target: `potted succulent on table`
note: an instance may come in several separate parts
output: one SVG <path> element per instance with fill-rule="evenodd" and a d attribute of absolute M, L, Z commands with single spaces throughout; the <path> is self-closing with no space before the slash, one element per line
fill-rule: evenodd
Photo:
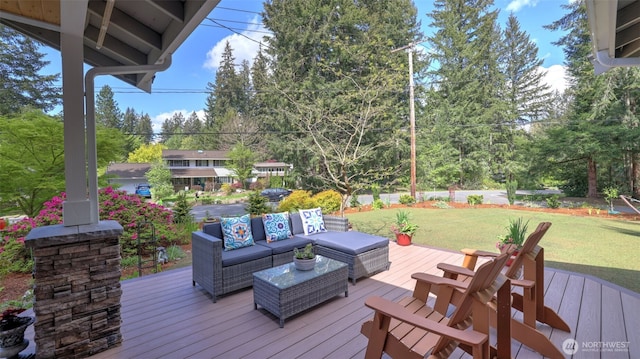
<path fill-rule="evenodd" d="M 395 233 L 396 239 L 398 245 L 406 246 L 412 244 L 412 237 L 416 231 L 420 227 L 416 224 L 410 222 L 410 217 L 409 212 L 401 210 L 396 213 L 396 220 L 395 224 L 391 226 L 391 230 Z"/>
<path fill-rule="evenodd" d="M 309 243 L 301 250 L 297 248 L 294 248 L 294 264 L 296 269 L 305 271 L 314 269 L 316 260 L 315 259 L 315 254 L 313 250 L 313 247 L 311 243 Z"/>
<path fill-rule="evenodd" d="M 7 358 L 15 357 L 18 353 L 26 348 L 30 341 L 24 338 L 24 333 L 27 327 L 34 322 L 34 318 L 27 316 L 17 316 L 25 310 L 21 308 L 12 308 L 4 310 L 0 318 L 0 357 Z"/>
<path fill-rule="evenodd" d="M 510 219 L 509 225 L 505 227 L 507 233 L 503 235 L 498 236 L 498 241 L 496 244 L 496 248 L 503 252 L 508 244 L 512 244 L 516 245 L 516 250 L 512 253 L 512 257 L 508 260 L 506 265 L 509 266 L 512 262 L 514 258 L 522 247 L 526 238 L 526 234 L 528 226 L 528 221 L 524 222 L 520 216 L 518 219 Z"/>

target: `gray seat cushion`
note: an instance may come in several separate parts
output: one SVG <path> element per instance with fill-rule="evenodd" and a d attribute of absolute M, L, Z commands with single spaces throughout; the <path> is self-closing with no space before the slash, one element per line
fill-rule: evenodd
<path fill-rule="evenodd" d="M 333 249 L 347 254 L 356 255 L 378 248 L 388 246 L 389 242 L 388 238 L 373 235 L 355 231 L 349 231 L 347 232 L 330 232 L 318 233 L 307 237 L 313 237 L 317 245 Z"/>
<path fill-rule="evenodd" d="M 268 243 L 265 241 L 256 242 L 256 244 L 265 246 L 271 249 L 274 255 L 288 252 L 294 250 L 294 248 L 301 248 L 305 247 L 308 243 L 313 243 L 312 239 L 306 236 L 298 236 L 291 238 Z"/>
<path fill-rule="evenodd" d="M 254 245 L 252 246 L 244 247 L 237 249 L 226 251 L 222 251 L 222 267 L 225 267 L 239 264 L 266 257 L 270 257 L 272 253 L 271 249 L 261 245 Z"/>

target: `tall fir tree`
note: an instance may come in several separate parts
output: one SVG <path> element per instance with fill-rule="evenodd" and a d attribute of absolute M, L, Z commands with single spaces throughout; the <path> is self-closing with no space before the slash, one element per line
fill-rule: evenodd
<path fill-rule="evenodd" d="M 207 136 L 212 146 L 217 150 L 220 144 L 217 134 L 223 131 L 225 125 L 224 120 L 235 115 L 241 109 L 241 102 L 240 98 L 245 95 L 242 92 L 241 79 L 238 73 L 235 69 L 235 58 L 230 43 L 226 41 L 221 61 L 216 72 L 215 83 L 210 82 L 206 85 L 208 93 L 205 110 L 205 124 L 206 132 L 213 134 Z M 233 115 L 228 114 L 233 111 Z"/>
<path fill-rule="evenodd" d="M 607 76 L 596 76 L 587 56 L 591 54 L 591 44 L 585 5 L 582 1 L 562 6 L 569 11 L 565 16 L 545 27 L 552 30 L 560 30 L 566 32 L 555 44 L 564 47 L 565 61 L 570 78 L 572 101 L 567 117 L 567 122 L 551 128 L 547 131 L 549 140 L 539 142 L 544 156 L 555 165 L 555 175 L 564 182 L 563 189 L 571 195 L 577 196 L 598 197 L 598 161 L 609 146 L 606 133 L 608 128 L 601 126 L 604 119 L 602 114 L 598 114 L 593 111 L 594 105 L 603 94 Z"/>
<path fill-rule="evenodd" d="M 122 126 L 121 130 L 126 134 L 134 134 L 138 125 L 139 119 L 133 108 L 127 107 L 123 117 Z"/>
<path fill-rule="evenodd" d="M 61 95 L 61 89 L 54 85 L 59 79 L 59 74 L 47 75 L 40 74 L 41 70 L 50 63 L 44 60 L 45 54 L 39 51 L 39 46 L 37 42 L 6 26 L 0 24 L 0 116 L 19 112 L 22 108 L 27 106 L 47 112 L 51 110 L 60 103 Z"/>
<path fill-rule="evenodd" d="M 135 129 L 135 133 L 141 137 L 144 144 L 149 144 L 153 141 L 154 137 L 154 133 L 151 119 L 149 115 L 145 113 L 140 115 L 138 123 Z"/>
<path fill-rule="evenodd" d="M 498 67 L 497 50 L 500 37 L 496 22 L 497 11 L 492 9 L 493 0 L 435 0 L 433 13 L 427 14 L 433 19 L 432 26 L 437 29 L 429 39 L 431 46 L 430 59 L 439 66 L 431 72 L 434 89 L 428 99 L 432 114 L 427 122 L 440 139 L 449 138 L 451 142 L 442 149 L 450 156 L 441 158 L 441 162 L 431 165 L 436 169 L 442 167 L 451 169 L 451 165 L 455 163 L 458 173 L 457 182 L 464 186 L 478 186 L 486 178 L 490 170 L 491 155 L 489 151 L 492 127 L 503 120 L 503 116 L 506 106 L 500 95 L 500 90 L 504 88 L 504 78 Z M 431 147 L 438 146 L 434 141 L 429 141 Z"/>
<path fill-rule="evenodd" d="M 503 174 L 505 178 L 511 180 L 516 179 L 521 183 L 525 183 L 525 169 L 521 164 L 523 159 L 517 156 L 520 152 L 516 150 L 516 143 L 528 143 L 525 126 L 549 118 L 549 104 L 552 98 L 550 88 L 544 81 L 544 73 L 541 69 L 543 61 L 538 56 L 538 47 L 530 38 L 528 34 L 521 29 L 518 21 L 514 15 L 510 13 L 503 35 L 502 48 L 500 62 L 506 79 L 504 83 L 505 89 L 502 95 L 507 103 L 507 108 L 504 113 L 503 122 L 495 125 L 492 142 L 492 151 L 494 171 Z M 520 178 L 516 178 L 516 174 L 523 174 Z"/>
<path fill-rule="evenodd" d="M 123 122 L 122 114 L 114 97 L 114 93 L 109 85 L 104 85 L 96 96 L 95 109 L 95 119 L 97 123 L 109 128 L 121 129 Z"/>
<path fill-rule="evenodd" d="M 181 147 L 179 145 L 175 145 L 180 143 L 182 136 L 184 123 L 185 121 L 184 117 L 181 112 L 177 112 L 163 122 L 161 126 L 161 138 L 160 142 L 164 143 L 170 149 L 178 149 Z M 173 147 L 167 143 L 173 138 L 175 139 L 171 143 Z"/>

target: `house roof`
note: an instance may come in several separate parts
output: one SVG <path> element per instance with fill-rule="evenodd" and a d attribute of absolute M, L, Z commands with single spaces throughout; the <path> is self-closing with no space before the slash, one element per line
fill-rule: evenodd
<path fill-rule="evenodd" d="M 255 163 L 254 167 L 258 168 L 261 167 L 289 167 L 289 164 L 283 162 L 269 161 L 264 161 L 266 162 L 261 162 Z"/>
<path fill-rule="evenodd" d="M 163 63 L 166 58 L 172 54 L 212 10 L 216 7 L 220 0 L 85 0 L 64 0 L 72 1 L 79 6 L 88 3 L 83 37 L 84 49 L 84 61 L 94 67 L 150 65 Z M 60 0 L 0 0 L 0 22 L 60 51 L 61 5 Z M 155 72 L 137 74 L 117 75 L 120 79 L 145 91 L 150 92 Z"/>
<path fill-rule="evenodd" d="M 205 150 L 162 150 L 162 158 L 165 160 L 183 159 L 185 160 L 192 159 L 225 160 L 229 160 L 227 153 L 227 151 Z"/>
<path fill-rule="evenodd" d="M 215 169 L 210 167 L 204 167 L 202 168 L 176 168 L 170 169 L 171 173 L 172 173 L 172 177 L 177 178 L 183 178 L 204 177 L 226 177 L 220 174 L 220 168 Z"/>
<path fill-rule="evenodd" d="M 112 175 L 117 178 L 138 179 L 145 179 L 145 173 L 150 170 L 151 166 L 149 163 L 114 163 L 107 166 L 106 175 Z"/>
<path fill-rule="evenodd" d="M 594 58 L 592 62 L 595 68 L 596 74 L 601 73 L 612 67 L 623 66 L 640 66 L 640 0 L 586 0 L 587 12 L 593 47 Z"/>

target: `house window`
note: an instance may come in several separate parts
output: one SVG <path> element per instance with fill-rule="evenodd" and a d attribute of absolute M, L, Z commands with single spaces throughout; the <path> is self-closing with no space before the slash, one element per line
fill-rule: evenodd
<path fill-rule="evenodd" d="M 211 160 L 213 166 L 216 167 L 224 167 L 226 161 L 224 160 Z"/>
<path fill-rule="evenodd" d="M 189 160 L 168 160 L 168 166 L 171 167 L 189 167 Z"/>
<path fill-rule="evenodd" d="M 208 167 L 209 163 L 208 162 L 210 161 L 206 160 L 196 160 L 196 167 Z"/>

